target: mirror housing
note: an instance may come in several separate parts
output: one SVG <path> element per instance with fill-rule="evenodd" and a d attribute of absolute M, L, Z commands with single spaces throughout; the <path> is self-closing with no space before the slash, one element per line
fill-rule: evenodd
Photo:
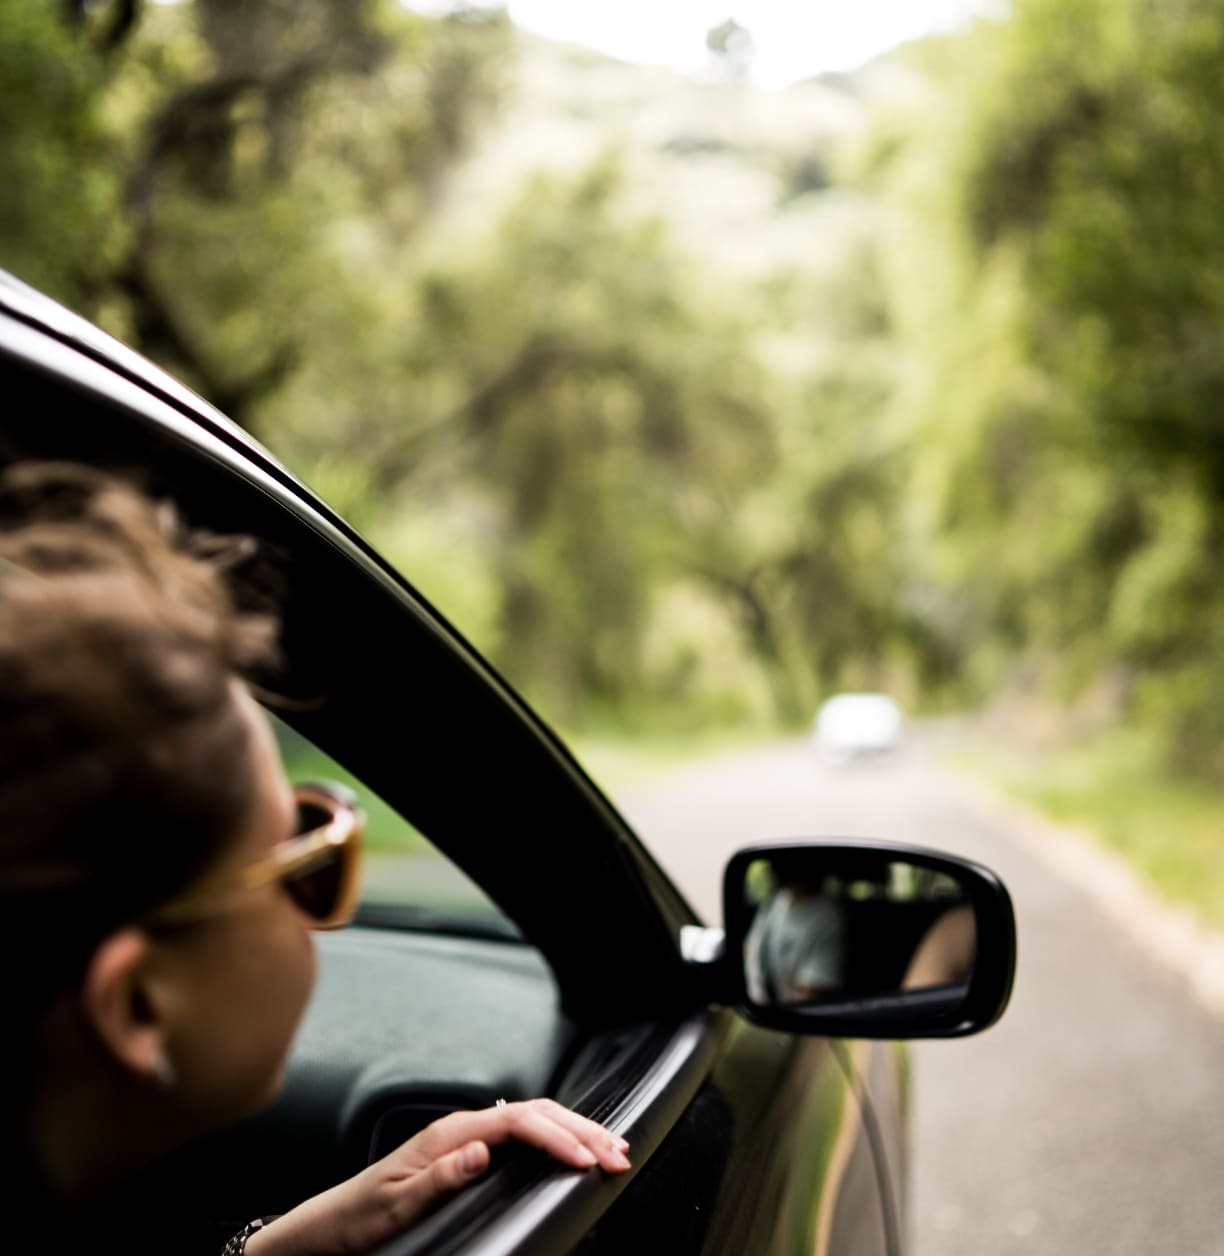
<path fill-rule="evenodd" d="M 724 940 L 717 960 L 719 1003 L 734 1005 L 751 1022 L 787 1032 L 838 1037 L 903 1039 L 963 1036 L 981 1031 L 999 1019 L 1010 997 L 1016 960 L 1015 916 L 1007 889 L 989 869 L 966 860 L 919 848 L 864 841 L 755 846 L 736 852 L 724 873 Z"/>

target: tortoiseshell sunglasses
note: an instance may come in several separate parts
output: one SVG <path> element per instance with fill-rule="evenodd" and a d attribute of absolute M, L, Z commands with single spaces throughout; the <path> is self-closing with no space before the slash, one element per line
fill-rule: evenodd
<path fill-rule="evenodd" d="M 298 816 L 295 836 L 281 842 L 265 857 L 244 867 L 197 884 L 181 896 L 154 910 L 146 919 L 150 925 L 186 923 L 206 917 L 233 894 L 278 881 L 314 929 L 333 929 L 348 923 L 355 911 L 360 881 L 360 847 L 365 818 L 354 794 L 347 787 L 331 782 L 314 782 L 293 787 Z"/>

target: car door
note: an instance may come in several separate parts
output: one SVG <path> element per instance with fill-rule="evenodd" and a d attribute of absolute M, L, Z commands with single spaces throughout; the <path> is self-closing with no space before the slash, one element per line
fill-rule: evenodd
<path fill-rule="evenodd" d="M 284 667 L 266 680 L 282 722 L 430 841 L 497 906 L 484 921 L 401 902 L 372 904 L 358 927 L 323 943 L 324 979 L 276 1106 L 252 1122 L 161 1166 L 116 1203 L 117 1217 L 144 1216 L 151 1250 L 213 1251 L 214 1229 L 280 1207 L 333 1181 L 444 1110 L 548 1092 L 605 1123 L 632 1142 L 635 1172 L 622 1179 L 575 1173 L 523 1152 L 505 1154 L 488 1177 L 384 1249 L 384 1256 L 429 1252 L 614 1252 L 635 1243 L 670 1252 L 898 1252 L 897 1213 L 861 1084 L 865 1062 L 838 1044 L 758 1029 L 711 1004 L 682 938 L 700 938 L 701 923 L 612 806 L 505 682 L 358 536 L 241 432 L 172 380 L 18 284 L 0 290 L 0 379 L 8 405 L 0 457 L 66 457 L 128 472 L 181 503 L 191 524 L 261 539 L 261 555 L 242 576 L 242 597 L 276 606 L 283 619 Z"/>

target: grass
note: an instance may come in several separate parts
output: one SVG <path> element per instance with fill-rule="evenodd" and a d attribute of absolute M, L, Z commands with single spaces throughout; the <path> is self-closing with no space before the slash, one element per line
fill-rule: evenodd
<path fill-rule="evenodd" d="M 565 740 L 576 757 L 595 782 L 612 798 L 653 784 L 686 767 L 719 754 L 750 748 L 781 736 L 779 731 L 758 728 L 711 729 L 692 732 L 597 733 L 566 736 Z"/>
<path fill-rule="evenodd" d="M 1202 783 L 1171 777 L 1141 737 L 1115 731 L 1082 746 L 1036 752 L 979 740 L 971 747 L 957 744 L 946 756 L 951 765 L 966 768 L 1060 822 L 1073 824 L 1124 857 L 1165 900 L 1189 907 L 1207 926 L 1224 927 L 1224 792 Z"/>

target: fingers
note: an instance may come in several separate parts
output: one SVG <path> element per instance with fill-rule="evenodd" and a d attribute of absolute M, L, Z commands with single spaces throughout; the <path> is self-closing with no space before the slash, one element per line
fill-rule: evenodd
<path fill-rule="evenodd" d="M 428 1183 L 428 1191 L 422 1190 L 423 1194 L 429 1193 L 430 1204 L 438 1197 L 460 1188 L 479 1176 L 487 1169 L 490 1159 L 488 1145 L 478 1139 L 468 1143 L 457 1151 L 441 1158 L 422 1176 Z"/>
<path fill-rule="evenodd" d="M 597 1164 L 607 1172 L 618 1173 L 628 1170 L 630 1163 L 625 1153 L 629 1145 L 598 1124 L 550 1100 L 542 1099 L 513 1104 L 494 1110 L 503 1119 L 504 1141 L 511 1139 L 539 1148 L 561 1162 L 587 1169 Z"/>
<path fill-rule="evenodd" d="M 629 1144 L 600 1125 L 551 1100 L 539 1099 L 475 1111 L 455 1112 L 435 1122 L 363 1172 L 298 1206 L 251 1239 L 250 1252 L 258 1245 L 264 1256 L 309 1252 L 366 1252 L 375 1248 L 430 1213 L 442 1201 L 479 1178 L 489 1167 L 491 1146 L 517 1141 L 539 1149 L 577 1170 L 600 1166 L 611 1175 L 631 1168 L 625 1153 Z"/>
<path fill-rule="evenodd" d="M 622 1173 L 631 1167 L 626 1154 L 628 1143 L 598 1124 L 549 1099 L 535 1099 L 477 1111 L 452 1113 L 424 1131 L 431 1157 L 477 1138 L 491 1146 L 517 1141 L 538 1148 L 563 1163 L 582 1169 L 598 1165 L 609 1173 Z"/>
<path fill-rule="evenodd" d="M 595 1155 L 598 1163 L 610 1172 L 622 1172 L 631 1167 L 626 1153 L 629 1147 L 627 1140 L 610 1132 L 603 1126 L 550 1099 L 539 1099 L 520 1106 L 539 1113 L 559 1126 Z M 604 1152 L 610 1152 L 611 1156 L 604 1156 Z"/>
<path fill-rule="evenodd" d="M 401 1176 L 397 1173 L 376 1173 L 379 1168 L 390 1168 L 390 1157 L 375 1167 L 374 1190 L 368 1199 L 373 1206 L 368 1211 L 369 1229 L 362 1234 L 355 1250 L 362 1251 L 408 1228 L 432 1211 L 445 1199 L 477 1179 L 488 1167 L 488 1146 L 477 1138 L 437 1158 L 425 1167 Z"/>
<path fill-rule="evenodd" d="M 475 1111 L 455 1112 L 435 1122 L 362 1173 L 305 1204 L 275 1223 L 286 1241 L 294 1237 L 285 1223 L 300 1214 L 306 1219 L 297 1226 L 316 1236 L 331 1230 L 343 1235 L 337 1250 L 357 1252 L 369 1250 L 428 1214 L 444 1199 L 479 1178 L 490 1165 L 490 1147 L 514 1141 L 530 1145 L 579 1170 L 599 1166 L 612 1175 L 630 1169 L 626 1142 L 601 1126 L 551 1100 L 539 1099 Z"/>

